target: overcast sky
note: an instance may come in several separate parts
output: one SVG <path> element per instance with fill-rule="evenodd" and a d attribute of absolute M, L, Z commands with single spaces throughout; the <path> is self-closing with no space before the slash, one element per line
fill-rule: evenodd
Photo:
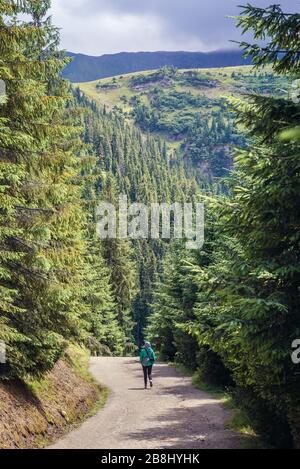
<path fill-rule="evenodd" d="M 273 3 L 281 4 L 287 12 L 300 12 L 300 0 L 130 0 L 52 0 L 52 12 L 54 23 L 61 28 L 62 47 L 67 50 L 96 56 L 108 53 L 113 53 L 125 51 L 152 51 L 165 50 L 207 51 L 234 47 L 228 40 L 239 40 L 240 36 L 235 27 L 233 20 L 226 18 L 227 15 L 236 15 L 239 11 L 236 5 L 250 3 L 256 6 L 267 6 Z"/>

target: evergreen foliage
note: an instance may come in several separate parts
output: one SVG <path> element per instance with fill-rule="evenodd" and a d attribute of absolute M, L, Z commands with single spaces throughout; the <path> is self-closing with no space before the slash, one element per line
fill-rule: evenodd
<path fill-rule="evenodd" d="M 206 364 L 206 375 L 211 376 L 217 371 L 214 362 L 209 364 L 208 355 L 212 353 L 221 359 L 224 366 L 220 371 L 219 379 L 224 375 L 224 368 L 230 371 L 229 382 L 233 378 L 236 398 L 253 419 L 255 428 L 270 443 L 279 447 L 299 446 L 300 423 L 299 374 L 291 359 L 292 343 L 300 334 L 299 297 L 299 164 L 300 147 L 297 128 L 299 124 L 300 106 L 288 98 L 253 94 L 245 103 L 238 102 L 237 111 L 240 122 L 249 132 L 251 144 L 246 148 L 237 152 L 229 197 L 206 198 L 209 211 L 205 248 L 201 255 L 192 258 L 182 250 L 166 265 L 163 283 L 158 286 L 154 315 L 149 330 L 164 354 L 169 346 L 167 355 L 186 363 L 186 358 L 181 351 L 183 340 L 178 342 L 175 337 L 183 331 L 196 339 L 201 358 Z M 295 38 L 299 36 L 300 14 L 287 15 L 277 6 L 264 10 L 247 5 L 239 22 L 245 31 L 253 30 L 257 39 L 265 39 L 267 32 L 271 40 L 267 46 L 242 44 L 258 65 L 272 63 L 275 70 L 289 77 L 299 72 L 299 54 Z M 195 293 L 190 296 L 189 315 L 182 316 L 182 305 L 187 300 L 184 285 L 195 286 Z M 179 266 L 185 266 L 187 273 L 180 273 Z M 185 353 L 189 351 L 189 345 L 183 345 Z M 189 364 L 196 366 L 192 357 Z"/>
<path fill-rule="evenodd" d="M 0 304 L 1 338 L 7 345 L 8 366 L 11 373 L 20 375 L 30 372 L 38 374 L 51 368 L 66 346 L 66 339 L 73 336 L 79 322 L 77 298 L 75 290 L 83 247 L 81 228 L 82 213 L 78 201 L 79 190 L 73 180 L 79 168 L 74 157 L 78 143 L 78 132 L 65 110 L 65 104 L 68 99 L 68 84 L 58 76 L 66 63 L 57 49 L 59 38 L 57 30 L 45 16 L 49 5 L 48 1 L 32 1 L 20 2 L 1 1 L 0 32 L 0 62 L 1 78 L 6 82 L 7 100 L 0 108 L 1 121 L 0 186 L 1 202 L 0 267 L 1 297 Z M 14 19 L 17 13 L 27 13 L 32 21 L 24 22 Z"/>
<path fill-rule="evenodd" d="M 47 16 L 49 0 L 26 0 L 18 3 L 0 0 L 0 78 L 6 82 L 7 99 L 0 102 L 0 339 L 6 343 L 8 360 L 4 378 L 41 375 L 52 368 L 71 340 L 83 343 L 96 355 L 123 355 L 133 353 L 146 334 L 155 343 L 163 358 L 187 364 L 207 381 L 230 389 L 251 417 L 257 430 L 270 443 L 279 447 L 300 447 L 300 381 L 298 369 L 291 361 L 292 342 L 300 336 L 299 181 L 300 132 L 299 127 L 300 103 L 288 96 L 265 93 L 271 82 L 273 92 L 277 82 L 268 69 L 259 84 L 253 74 L 247 80 L 234 72 L 230 78 L 254 93 L 243 100 L 234 100 L 239 126 L 234 125 L 232 112 L 224 99 L 215 100 L 210 118 L 196 111 L 209 103 L 207 97 L 168 89 L 168 84 L 178 79 L 193 87 L 213 90 L 220 85 L 208 72 L 204 75 L 167 68 L 131 79 L 131 89 L 137 89 L 164 84 L 166 89 L 153 88 L 146 96 L 148 101 L 135 97 L 131 103 L 137 127 L 132 126 L 119 108 L 110 112 L 90 101 L 76 88 L 71 94 L 69 84 L 60 77 L 66 61 L 59 50 L 59 33 Z M 118 194 L 127 195 L 128 202 L 161 203 L 205 201 L 207 205 L 205 245 L 201 251 L 187 251 L 181 241 L 100 239 L 96 235 L 96 206 L 104 200 L 118 206 Z M 299 77 L 299 14 L 285 14 L 278 5 L 263 9 L 247 5 L 238 21 L 244 32 L 252 30 L 258 44 L 240 44 L 257 66 L 269 64 L 288 82 Z M 171 152 L 167 145 L 147 131 L 172 133 L 183 139 L 180 151 Z M 209 165 L 212 175 L 222 176 L 230 170 L 230 177 L 221 185 L 213 185 L 199 177 Z M 233 162 L 228 157 L 233 145 L 240 145 Z M 18 20 L 19 13 L 29 15 L 29 20 Z M 188 105 L 191 110 L 178 115 Z M 186 164 L 187 154 L 193 164 Z M 247 130 L 246 136 L 236 129 Z"/>
<path fill-rule="evenodd" d="M 109 113 L 104 109 L 100 109 L 87 99 L 77 88 L 75 92 L 76 101 L 81 109 L 84 122 L 83 140 L 90 148 L 96 160 L 92 168 L 93 176 L 84 195 L 87 200 L 92 192 L 95 196 L 95 200 L 113 202 L 117 208 L 119 194 L 127 195 L 128 203 L 141 202 L 146 204 L 178 201 L 179 202 L 194 201 L 199 190 L 194 178 L 188 178 L 183 168 L 173 164 L 166 148 L 161 141 L 150 136 L 144 138 L 139 130 L 125 122 L 123 117 L 114 112 Z M 134 348 L 130 331 L 134 328 L 136 341 L 141 344 L 143 337 L 143 331 L 150 313 L 153 296 L 153 286 L 161 269 L 161 262 L 168 245 L 160 240 L 135 240 L 130 243 L 126 240 L 112 239 L 103 241 L 103 254 L 110 272 L 110 280 L 118 313 L 119 324 L 126 332 L 126 349 L 131 352 Z"/>

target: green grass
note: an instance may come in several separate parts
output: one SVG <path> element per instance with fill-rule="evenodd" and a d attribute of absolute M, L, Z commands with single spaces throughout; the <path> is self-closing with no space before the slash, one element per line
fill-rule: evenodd
<path fill-rule="evenodd" d="M 89 367 L 90 353 L 87 349 L 80 347 L 76 345 L 71 345 L 68 349 L 65 357 L 71 364 L 77 376 L 81 377 L 84 381 L 89 382 L 97 386 L 99 390 L 99 398 L 97 402 L 89 414 L 85 418 L 95 413 L 104 406 L 106 402 L 109 395 L 109 389 L 103 386 L 98 384 L 89 371 Z"/>
<path fill-rule="evenodd" d="M 108 388 L 101 388 L 99 394 L 99 398 L 96 403 L 87 414 L 86 414 L 81 418 L 76 420 L 76 422 L 70 423 L 61 429 L 59 436 L 60 439 L 65 435 L 78 428 L 88 419 L 92 417 L 98 413 L 98 411 L 102 409 L 106 403 L 110 393 Z M 35 442 L 35 448 L 40 449 L 45 448 L 50 445 L 57 441 L 57 434 L 55 437 L 51 436 L 45 436 L 47 437 L 42 436 L 37 438 Z"/>
<path fill-rule="evenodd" d="M 90 374 L 88 370 L 89 364 L 90 354 L 88 350 L 79 346 L 75 345 L 70 345 L 67 350 L 65 354 L 65 359 L 70 363 L 76 374 L 84 380 L 88 382 L 94 381 Z"/>
<path fill-rule="evenodd" d="M 88 412 L 80 418 L 70 422 L 65 426 L 59 429 L 59 433 L 55 437 L 51 436 L 45 436 L 37 437 L 35 443 L 35 447 L 39 448 L 43 448 L 54 442 L 58 436 L 60 437 L 79 427 L 85 420 L 95 415 L 106 403 L 110 393 L 109 389 L 103 386 L 99 385 L 89 372 L 89 365 L 90 353 L 84 348 L 74 345 L 70 345 L 65 353 L 64 360 L 70 364 L 76 375 L 86 382 L 91 383 L 92 386 L 97 389 L 98 395 L 97 401 L 92 406 Z M 37 399 L 38 399 L 46 395 L 48 400 L 52 399 L 53 390 L 51 384 L 48 379 L 45 378 L 40 380 L 27 379 L 26 384 L 29 389 Z"/>
<path fill-rule="evenodd" d="M 141 72 L 125 75 L 121 78 L 116 76 L 118 88 L 109 90 L 97 89 L 97 84 L 106 84 L 112 82 L 113 78 L 108 78 L 85 83 L 74 84 L 75 87 L 79 87 L 88 97 L 102 105 L 106 105 L 110 109 L 117 105 L 122 108 L 124 112 L 130 112 L 131 108 L 130 106 L 124 106 L 121 100 L 121 96 L 125 96 L 129 99 L 134 96 L 142 97 L 143 102 L 148 100 L 143 91 L 136 91 L 130 88 L 130 79 L 135 76 L 142 75 L 146 76 L 154 72 L 152 71 L 145 72 Z M 190 91 L 192 94 L 197 95 L 205 94 L 205 91 L 182 85 L 176 81 L 168 88 L 179 92 Z M 148 88 L 144 91 L 151 91 L 155 86 Z M 183 70 L 179 72 L 179 76 L 185 71 Z M 219 95 L 217 91 L 215 95 Z"/>
<path fill-rule="evenodd" d="M 73 345 L 70 345 L 65 353 L 64 358 L 72 367 L 77 375 L 87 382 L 94 382 L 91 376 L 88 371 L 88 365 L 90 356 L 89 352 L 85 349 L 81 347 Z M 28 377 L 25 381 L 25 384 L 29 390 L 34 396 L 38 398 L 42 393 L 49 392 L 51 385 L 50 380 L 46 377 L 41 379 Z"/>
<path fill-rule="evenodd" d="M 255 77 L 255 71 L 252 66 L 241 66 L 237 67 L 216 68 L 208 69 L 194 69 L 193 71 L 201 73 L 201 75 L 206 75 L 210 78 L 220 80 L 220 86 L 216 88 L 196 88 L 180 83 L 184 73 L 191 70 L 179 70 L 177 78 L 173 81 L 168 89 L 180 92 L 190 92 L 194 95 L 204 95 L 213 99 L 225 95 L 229 95 L 233 94 L 237 96 L 241 93 L 240 88 L 250 82 L 255 82 L 259 83 L 260 79 Z M 73 86 L 79 87 L 87 96 L 101 104 L 111 108 L 117 105 L 122 106 L 120 99 L 122 95 L 130 99 L 133 96 L 140 96 L 145 92 L 150 91 L 155 88 L 155 84 L 144 90 L 140 91 L 133 90 L 130 86 L 130 81 L 132 77 L 142 76 L 148 76 L 157 71 L 153 70 L 152 71 L 138 72 L 115 77 L 116 89 L 105 90 L 96 88 L 98 84 L 104 84 L 113 83 L 114 78 L 107 78 L 84 83 L 78 83 Z M 233 71 L 238 77 L 240 73 L 240 79 L 237 80 L 232 77 Z M 265 72 L 271 72 L 266 67 Z"/>

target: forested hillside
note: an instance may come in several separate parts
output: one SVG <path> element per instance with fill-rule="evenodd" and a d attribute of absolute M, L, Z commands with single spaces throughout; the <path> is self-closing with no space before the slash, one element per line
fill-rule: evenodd
<path fill-rule="evenodd" d="M 277 75 L 270 69 L 259 71 L 250 67 L 233 67 L 220 69 L 192 70 L 181 71 L 171 67 L 154 71 L 115 77 L 111 79 L 98 80 L 93 82 L 79 84 L 81 90 L 90 98 L 125 117 L 129 122 L 133 123 L 145 134 L 150 133 L 165 140 L 173 153 L 173 159 L 183 162 L 187 172 L 197 177 L 198 181 L 205 179 L 212 182 L 212 178 L 226 176 L 233 165 L 232 155 L 234 147 L 245 146 L 246 140 L 242 125 L 237 125 L 235 115 L 229 101 L 234 97 L 240 98 L 246 94 L 257 93 L 267 95 L 286 96 L 290 85 L 288 78 Z"/>
<path fill-rule="evenodd" d="M 299 367 L 291 360 L 292 342 L 300 337 L 299 188 L 299 130 L 300 100 L 295 85 L 290 95 L 291 84 L 299 75 L 299 41 L 300 15 L 284 14 L 278 5 L 265 9 L 246 6 L 237 24 L 244 31 L 254 31 L 258 44 L 241 44 L 247 56 L 253 57 L 256 69 L 178 70 L 172 67 L 73 86 L 61 76 L 68 61 L 59 48 L 59 33 L 48 17 L 49 0 L 17 2 L 0 1 L 0 77 L 6 84 L 6 99 L 0 102 L 0 343 L 6 347 L 6 362 L 0 364 L 2 380 L 40 379 L 52 369 L 72 342 L 80 344 L 98 356 L 129 356 L 135 354 L 143 338 L 149 337 L 163 360 L 184 364 L 197 373 L 198 379 L 224 388 L 247 413 L 256 431 L 272 447 L 300 447 Z M 96 208 L 102 200 L 118 205 L 119 194 L 127 195 L 129 202 L 183 203 L 201 201 L 206 205 L 204 248 L 188 251 L 180 240 L 111 239 L 100 240 L 96 231 Z M 270 41 L 264 48 L 259 44 L 267 35 Z"/>
<path fill-rule="evenodd" d="M 82 114 L 84 122 L 83 139 L 90 153 L 82 173 L 84 187 L 83 192 L 84 203 L 90 207 L 91 229 L 95 233 L 95 220 L 93 216 L 97 204 L 102 200 L 113 202 L 117 207 L 119 194 L 127 195 L 129 203 L 140 202 L 147 204 L 155 203 L 190 202 L 195 200 L 199 189 L 194 178 L 187 178 L 183 167 L 171 160 L 165 143 L 150 136 L 144 138 L 139 130 L 129 124 L 118 114 L 108 112 L 87 99 L 77 87 L 75 94 L 77 107 Z M 110 272 L 110 278 L 120 322 L 126 333 L 127 340 L 130 345 L 126 352 L 134 351 L 135 347 L 131 340 L 133 329 L 137 343 L 141 343 L 152 300 L 153 284 L 160 270 L 162 258 L 167 247 L 166 243 L 159 240 L 137 240 L 133 241 L 107 240 L 102 243 L 102 251 Z"/>

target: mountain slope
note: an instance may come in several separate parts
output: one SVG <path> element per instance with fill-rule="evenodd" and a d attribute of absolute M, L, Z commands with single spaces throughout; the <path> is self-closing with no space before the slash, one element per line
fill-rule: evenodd
<path fill-rule="evenodd" d="M 274 75 L 270 71 L 258 72 L 250 66 L 243 67 L 229 67 L 217 69 L 178 70 L 173 67 L 109 78 L 78 84 L 84 94 L 106 108 L 122 115 L 125 119 L 134 124 L 145 134 L 149 133 L 162 138 L 173 153 L 172 160 L 182 161 L 202 176 L 223 177 L 232 166 L 231 147 L 244 146 L 244 136 L 234 121 L 234 116 L 228 104 L 228 98 L 233 96 L 238 97 L 251 93 L 282 95 L 283 90 L 289 90 L 287 80 Z"/>
<path fill-rule="evenodd" d="M 244 59 L 240 50 L 228 50 L 226 51 L 218 51 L 205 53 L 201 52 L 148 52 L 126 53 L 127 52 L 96 57 L 69 52 L 66 54 L 74 60 L 64 69 L 63 76 L 73 82 L 85 82 L 127 73 L 157 69 L 166 66 L 173 66 L 179 69 L 206 68 L 210 68 L 245 65 L 250 63 L 250 59 Z"/>

